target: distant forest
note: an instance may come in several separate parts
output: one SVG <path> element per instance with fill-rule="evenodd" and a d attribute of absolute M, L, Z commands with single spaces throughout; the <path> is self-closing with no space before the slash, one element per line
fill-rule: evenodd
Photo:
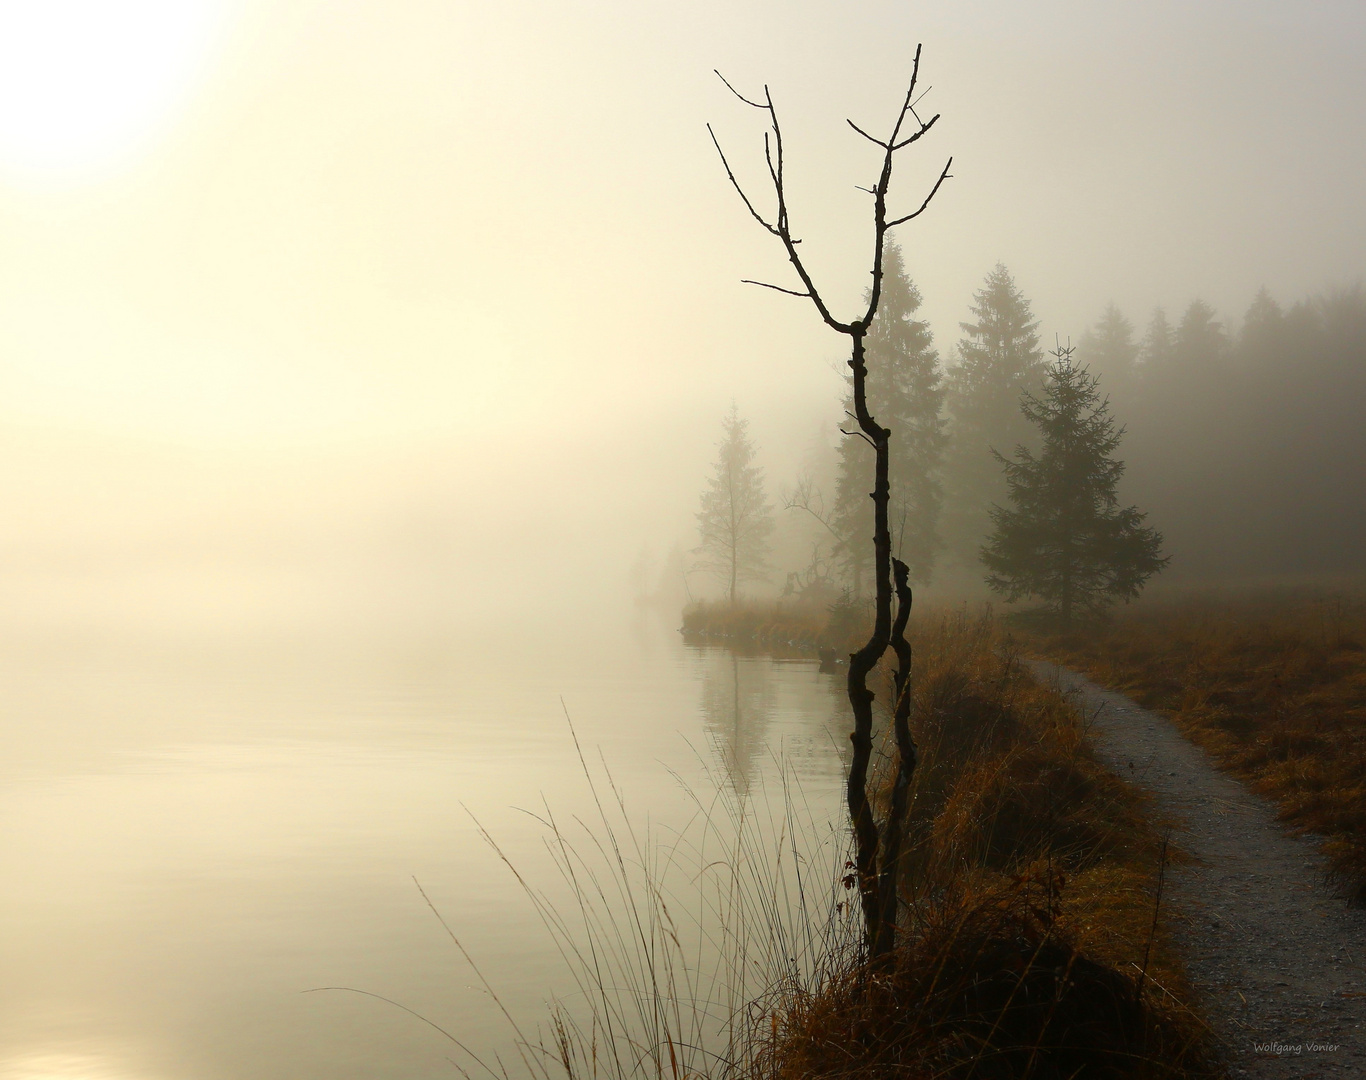
<path fill-rule="evenodd" d="M 1207 304 L 1194 299 L 1173 325 L 1161 310 L 1152 313 L 1140 338 L 1113 305 L 1081 340 L 1077 356 L 1100 376 L 1116 415 L 1129 429 L 1120 454 L 1128 463 L 1125 497 L 1149 512 L 1151 521 L 1165 533 L 1174 573 L 1205 578 L 1357 574 L 1366 568 L 1366 297 L 1359 286 L 1283 307 L 1263 289 L 1252 301 L 1235 333 L 1230 333 Z"/>
<path fill-rule="evenodd" d="M 1135 504 L 1164 536 L 1172 578 L 1213 580 L 1347 576 L 1366 571 L 1366 296 L 1360 286 L 1283 305 L 1262 289 L 1233 328 L 1200 298 L 1171 315 L 1158 308 L 1135 321 L 1112 303 L 1077 337 L 1075 361 L 1090 368 L 1125 435 L 1116 455 L 1128 465 L 1119 490 L 1124 504 Z M 889 251 L 883 306 L 869 336 L 870 404 L 879 421 L 892 429 L 893 542 L 919 581 L 981 579 L 980 549 L 989 529 L 988 508 L 1005 500 L 1002 469 L 991 448 L 1009 456 L 1017 445 L 1032 446 L 1035 434 L 1018 410 L 1023 389 L 1039 393 L 1053 335 L 1043 338 L 1029 300 L 1003 265 L 988 273 L 945 363 L 936 350 L 931 328 L 916 318 L 920 295 L 894 245 Z M 834 453 L 803 476 L 785 502 L 809 513 L 811 567 L 789 577 L 788 588 L 843 583 L 859 591 L 871 534 L 871 450 L 856 436 L 844 435 Z M 800 528 L 792 513 L 782 515 L 782 533 Z"/>

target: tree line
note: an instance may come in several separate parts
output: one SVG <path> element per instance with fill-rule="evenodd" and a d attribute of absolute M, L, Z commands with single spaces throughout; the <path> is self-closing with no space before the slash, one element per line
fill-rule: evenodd
<path fill-rule="evenodd" d="M 1097 372 L 1130 431 L 1125 444 L 1130 467 L 1127 493 L 1150 509 L 1169 536 L 1175 568 L 1191 578 L 1244 577 L 1348 576 L 1366 570 L 1366 508 L 1360 496 L 1366 464 L 1366 296 L 1359 286 L 1282 306 L 1263 289 L 1252 300 L 1236 331 L 1227 326 L 1207 303 L 1195 299 L 1173 324 L 1161 310 L 1152 313 L 1140 335 L 1113 304 L 1079 345 L 1079 355 Z"/>
<path fill-rule="evenodd" d="M 1116 423 L 1100 457 L 1110 461 L 1122 435 L 1124 461 L 1101 500 L 1119 514 L 1121 502 L 1141 505 L 1166 538 L 1174 569 L 1188 578 L 1358 574 L 1366 557 L 1366 510 L 1358 496 L 1366 463 L 1366 298 L 1359 287 L 1283 307 L 1262 289 L 1232 332 L 1207 303 L 1196 298 L 1174 321 L 1160 308 L 1150 314 L 1142 331 L 1112 302 L 1065 355 L 1074 392 L 1083 372 L 1095 394 L 1086 416 L 1102 407 Z M 1058 364 L 1049 362 L 1029 300 L 1004 265 L 995 266 L 975 294 L 948 363 L 938 353 L 930 327 L 917 317 L 922 298 L 895 243 L 888 243 L 879 314 L 867 333 L 869 409 L 894 432 L 889 513 L 894 553 L 921 585 L 945 576 L 983 580 L 1009 595 L 1002 573 L 999 514 L 1021 510 L 1011 474 L 1016 453 L 1039 454 L 1047 432 L 1028 407 L 1060 392 Z M 778 511 L 767 498 L 743 421 L 734 410 L 728 419 L 722 460 L 745 446 L 747 500 L 757 543 L 745 545 L 738 576 L 729 588 L 772 579 L 768 543 L 776 524 L 797 513 L 819 524 L 808 566 L 788 572 L 787 592 L 830 598 L 841 590 L 862 596 L 872 573 L 872 449 L 852 422 L 852 398 L 847 394 L 824 484 L 811 474 L 799 477 Z M 717 562 L 704 505 L 702 552 Z"/>

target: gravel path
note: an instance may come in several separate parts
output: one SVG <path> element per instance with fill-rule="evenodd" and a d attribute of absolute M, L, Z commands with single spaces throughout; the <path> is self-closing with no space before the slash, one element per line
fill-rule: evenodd
<path fill-rule="evenodd" d="M 1313 839 L 1292 837 L 1276 820 L 1271 805 L 1213 766 L 1203 751 L 1182 737 L 1169 720 L 1054 664 L 1032 663 L 1034 674 L 1074 695 L 1093 723 L 1097 751 L 1107 765 L 1153 792 L 1160 812 L 1182 823 L 1172 839 L 1194 857 L 1193 863 L 1169 869 L 1164 904 L 1170 901 L 1191 978 L 1201 994 L 1209 1019 L 1226 1046 L 1231 1076 L 1253 1078 L 1366 1077 L 1366 909 L 1349 907 L 1324 884 L 1325 863 Z"/>

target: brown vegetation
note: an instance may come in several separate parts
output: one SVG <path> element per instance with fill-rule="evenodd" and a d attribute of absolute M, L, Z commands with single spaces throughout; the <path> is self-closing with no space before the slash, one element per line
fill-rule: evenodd
<path fill-rule="evenodd" d="M 1084 721 L 1059 693 L 1036 682 L 1008 650 L 991 619 L 959 616 L 916 619 L 909 633 L 915 652 L 912 728 L 918 752 L 901 863 L 902 920 L 891 962 L 871 963 L 857 933 L 824 935 L 820 960 L 788 975 L 779 968 L 767 991 L 748 1003 L 722 1061 L 674 1071 L 757 1080 L 875 1077 L 1049 1078 L 1056 1077 L 1196 1077 L 1218 1075 L 1208 1030 L 1185 1005 L 1187 986 L 1160 907 L 1161 878 L 1177 851 L 1169 851 L 1141 793 L 1099 765 L 1087 743 Z M 785 635 L 807 626 L 806 640 L 831 640 L 817 618 L 777 607 L 729 613 L 695 608 L 686 624 L 758 640 L 761 633 Z M 894 761 L 886 706 L 891 700 L 891 672 L 885 665 L 876 671 L 881 765 L 874 801 L 881 817 L 890 803 Z M 852 863 L 846 864 L 831 918 L 856 927 L 858 902 Z"/>
<path fill-rule="evenodd" d="M 869 604 L 845 600 L 828 606 L 780 601 L 734 606 L 724 602 L 701 602 L 688 605 L 682 616 L 682 630 L 686 638 L 695 642 L 718 641 L 740 650 L 753 649 L 776 655 L 810 655 L 822 650 L 833 651 L 844 659 L 862 644 L 870 617 Z"/>
<path fill-rule="evenodd" d="M 1190 739 L 1206 749 L 1218 763 L 1276 802 L 1283 821 L 1299 830 L 1323 835 L 1333 876 L 1359 901 L 1366 901 L 1366 599 L 1359 590 L 1315 591 L 1286 589 L 1198 594 L 1136 606 L 1102 627 L 1067 635 L 1028 634 L 1029 648 L 1088 673 L 1098 681 L 1171 716 Z"/>
<path fill-rule="evenodd" d="M 989 621 L 958 618 L 920 625 L 914 636 L 917 669 L 913 723 L 919 750 L 902 884 L 909 919 L 891 971 L 849 965 L 810 992 L 787 994 L 773 1011 L 759 1071 L 784 1078 L 877 1076 L 1070 1077 L 1193 1076 L 1214 1072 L 1203 1027 L 1184 1006 L 1181 967 L 1154 905 L 1167 852 L 1138 792 L 1100 766 L 1087 746 L 1082 719 L 1056 692 L 1036 683 L 1009 654 L 1003 653 Z"/>

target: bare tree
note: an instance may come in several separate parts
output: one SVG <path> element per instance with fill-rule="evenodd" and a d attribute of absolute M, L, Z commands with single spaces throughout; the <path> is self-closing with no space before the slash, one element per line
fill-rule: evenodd
<path fill-rule="evenodd" d="M 949 175 L 950 159 L 917 210 L 891 218 L 886 207 L 895 154 L 921 139 L 940 117 L 922 121 L 915 110 L 921 48 L 918 44 L 908 90 L 888 139 L 875 138 L 849 119 L 850 128 L 883 150 L 880 175 L 868 192 L 873 199 L 874 239 L 870 287 L 863 312 L 848 322 L 836 318 L 822 298 L 797 248 L 801 240 L 792 234 L 785 188 L 783 138 L 775 106 L 767 85 L 761 102 L 746 98 L 717 73 L 738 100 L 765 113 L 769 127 L 764 136 L 765 159 L 776 202 L 771 219 L 760 212 L 739 183 L 710 125 L 708 130 L 730 180 L 753 219 L 781 243 L 802 287 L 797 290 L 754 280 L 746 282 L 810 300 L 827 326 L 850 339 L 853 406 L 857 430 L 875 451 L 873 567 L 876 588 L 874 625 L 869 641 L 849 658 L 848 693 L 854 720 L 853 753 L 847 785 L 847 802 L 855 839 L 855 877 L 860 896 L 868 954 L 875 960 L 889 956 L 895 945 L 898 908 L 898 874 L 903 820 L 917 753 L 909 732 L 911 649 L 904 635 L 912 601 L 906 564 L 892 557 L 888 516 L 890 430 L 881 426 L 867 409 L 865 339 L 876 316 L 882 294 L 884 244 L 889 230 L 921 215 Z M 868 687 L 868 676 L 890 646 L 896 655 L 893 718 L 898 764 L 889 815 L 879 831 L 867 788 L 871 754 L 874 693 Z"/>

